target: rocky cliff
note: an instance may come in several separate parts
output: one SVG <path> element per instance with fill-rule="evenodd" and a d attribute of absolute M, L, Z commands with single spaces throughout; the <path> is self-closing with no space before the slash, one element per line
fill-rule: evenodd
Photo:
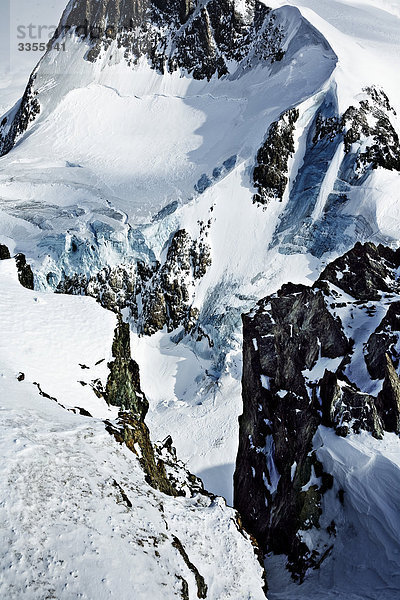
<path fill-rule="evenodd" d="M 365 430 L 380 440 L 385 431 L 399 433 L 400 400 L 399 358 L 400 316 L 398 269 L 400 265 L 400 252 L 386 247 L 358 243 L 352 250 L 326 267 L 312 287 L 286 284 L 275 294 L 262 300 L 252 312 L 243 316 L 244 356 L 243 379 L 243 414 L 240 419 L 240 441 L 235 476 L 235 506 L 242 512 L 245 525 L 256 537 L 264 549 L 288 555 L 290 569 L 295 577 L 302 579 L 309 568 L 317 568 L 333 548 L 336 528 L 329 527 L 322 545 L 313 544 L 311 535 L 306 539 L 305 532 L 320 528 L 321 498 L 333 484 L 332 474 L 325 472 L 316 455 L 313 439 L 320 425 L 333 428 L 340 437 Z"/>
<path fill-rule="evenodd" d="M 239 62 L 252 53 L 260 60 L 280 60 L 284 54 L 281 48 L 282 32 L 270 14 L 271 10 L 257 0 L 248 0 L 244 3 L 227 0 L 220 2 L 213 0 L 147 0 L 143 1 L 129 0 L 120 3 L 103 0 L 90 0 L 67 7 L 56 35 L 66 35 L 72 30 L 90 41 L 91 49 L 86 58 L 94 62 L 102 50 L 107 49 L 114 40 L 123 51 L 127 61 L 134 64 L 144 55 L 154 68 L 162 72 L 183 69 L 190 73 L 197 79 L 210 79 L 215 73 L 220 77 L 229 73 L 229 61 Z"/>

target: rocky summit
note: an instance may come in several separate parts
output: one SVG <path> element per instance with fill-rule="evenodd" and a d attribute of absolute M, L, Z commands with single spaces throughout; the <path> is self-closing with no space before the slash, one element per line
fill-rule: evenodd
<path fill-rule="evenodd" d="M 55 39 L 72 31 L 91 41 L 91 49 L 87 56 L 87 60 L 94 60 L 116 40 L 123 49 L 128 63 L 135 63 L 142 57 L 146 57 L 154 68 L 162 72 L 184 68 L 197 79 L 210 78 L 216 73 L 220 77 L 229 73 L 228 62 L 233 61 L 240 62 L 252 52 L 260 60 L 280 60 L 283 56 L 281 44 L 283 37 L 282 31 L 270 14 L 271 10 L 258 0 L 248 0 L 241 2 L 230 0 L 219 2 L 215 0 L 127 0 L 118 3 L 105 0 L 89 0 L 68 6 L 63 16 Z"/>

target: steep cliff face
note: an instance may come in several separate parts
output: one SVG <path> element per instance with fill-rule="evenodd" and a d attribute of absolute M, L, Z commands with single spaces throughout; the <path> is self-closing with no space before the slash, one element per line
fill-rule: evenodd
<path fill-rule="evenodd" d="M 240 442 L 235 475 L 235 505 L 242 511 L 245 524 L 261 543 L 264 549 L 287 554 L 290 567 L 295 577 L 302 579 L 310 567 L 317 568 L 331 551 L 335 536 L 333 529 L 329 529 L 323 543 L 314 543 L 304 532 L 320 529 L 323 495 L 334 485 L 332 474 L 325 472 L 316 455 L 313 440 L 320 425 L 333 428 L 338 436 L 354 435 L 364 430 L 381 440 L 385 431 L 399 433 L 399 404 L 398 347 L 399 339 L 398 314 L 400 289 L 397 274 L 400 263 L 400 253 L 383 246 L 357 244 L 354 249 L 327 266 L 313 286 L 287 284 L 277 293 L 261 301 L 255 310 L 243 317 L 244 348 L 243 387 L 244 412 L 240 419 Z"/>
<path fill-rule="evenodd" d="M 122 50 L 127 61 L 134 64 L 143 56 L 148 58 L 154 68 L 162 72 L 184 69 L 196 79 L 210 79 L 215 73 L 220 77 L 229 73 L 228 62 L 233 61 L 239 62 L 252 53 L 261 61 L 282 59 L 283 53 L 280 45 L 283 37 L 280 28 L 275 25 L 275 18 L 270 16 L 270 9 L 257 0 L 248 0 L 244 3 L 228 0 L 221 2 L 214 0 L 147 0 L 139 2 L 132 0 L 121 2 L 101 0 L 92 0 L 87 2 L 76 3 L 65 10 L 57 34 L 64 35 L 73 29 L 91 42 L 91 48 L 86 59 L 93 61 L 115 41 Z"/>

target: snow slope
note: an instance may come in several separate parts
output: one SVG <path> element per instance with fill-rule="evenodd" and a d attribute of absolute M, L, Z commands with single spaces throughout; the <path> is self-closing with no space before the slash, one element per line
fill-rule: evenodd
<path fill-rule="evenodd" d="M 17 278 L 14 260 L 0 261 L 0 276 L 3 282 L 0 303 L 1 322 L 0 359 L 2 366 L 9 373 L 24 373 L 26 382 L 31 384 L 38 383 L 43 391 L 58 400 L 62 405 L 72 408 L 76 407 L 79 398 L 80 407 L 86 409 L 94 416 L 100 418 L 115 418 L 118 410 L 109 407 L 95 396 L 89 384 L 97 378 L 105 384 L 108 376 L 107 364 L 111 359 L 111 348 L 117 320 L 113 314 L 103 310 L 92 299 L 80 297 L 76 298 L 49 293 L 28 291 L 22 288 Z M 49 322 L 49 312 L 54 318 Z"/>
<path fill-rule="evenodd" d="M 153 489 L 146 482 L 137 457 L 124 446 L 120 446 L 106 430 L 103 418 L 113 419 L 116 411 L 76 382 L 77 377 L 105 375 L 92 367 L 96 359 L 109 356 L 116 319 L 90 299 L 65 297 L 26 290 L 19 285 L 13 259 L 0 262 L 2 334 L 0 357 L 0 426 L 1 430 L 0 507 L 0 596 L 9 600 L 19 599 L 126 598 L 148 599 L 181 598 L 185 580 L 190 597 L 197 597 L 198 589 L 194 571 L 184 559 L 184 554 L 208 587 L 207 598 L 233 600 L 240 598 L 264 599 L 262 571 L 247 535 L 239 531 L 235 512 L 221 499 L 198 495 L 191 498 L 172 498 Z M 84 417 L 67 411 L 62 405 L 89 409 L 97 418 Z M 38 382 L 45 393 L 57 396 L 52 399 L 41 396 L 32 381 Z M 81 360 L 92 368 L 82 371 L 78 364 Z M 26 374 L 23 382 L 17 379 L 20 370 Z"/>
<path fill-rule="evenodd" d="M 295 585 L 285 573 L 279 557 L 270 557 L 266 562 L 267 574 L 270 585 L 269 598 L 276 600 L 299 600 L 303 598 L 317 599 L 323 597 L 328 599 L 375 600 L 386 600 L 399 597 L 400 584 L 398 531 L 400 527 L 398 505 L 400 466 L 399 441 L 397 435 L 386 433 L 383 440 L 376 440 L 369 433 L 352 434 L 346 438 L 341 438 L 328 428 L 320 427 L 314 441 L 318 458 L 323 464 L 325 470 L 334 476 L 334 487 L 326 495 L 323 502 L 323 515 L 320 528 L 326 527 L 334 520 L 338 530 L 342 532 L 335 542 L 333 551 L 320 570 L 311 571 L 302 586 Z M 344 491 L 344 505 L 338 501 L 338 490 Z"/>
<path fill-rule="evenodd" d="M 107 208 L 107 200 L 137 223 L 148 219 L 171 201 L 187 202 L 195 193 L 194 187 L 203 173 L 209 174 L 234 154 L 240 163 L 252 157 L 262 141 L 269 123 L 279 116 L 282 109 L 281 87 L 285 86 L 285 107 L 297 104 L 317 91 L 330 75 L 336 59 L 321 36 L 304 25 L 297 9 L 285 8 L 277 11 L 278 22 L 286 29 L 288 53 L 282 62 L 268 67 L 260 67 L 219 80 L 214 77 L 210 82 L 196 81 L 183 73 L 161 75 L 150 68 L 144 59 L 134 70 L 115 58 L 116 50 L 112 50 L 94 64 L 83 60 L 88 47 L 74 37 L 67 40 L 65 52 L 50 51 L 39 65 L 35 87 L 39 94 L 41 113 L 29 131 L 20 141 L 11 154 L 0 161 L 1 182 L 0 187 L 8 202 L 2 209 L 20 213 L 33 194 L 52 206 L 81 206 L 93 219 L 92 213 Z M 6 193 L 11 178 L 18 183 L 15 196 Z M 96 207 L 91 207 L 86 198 L 88 185 Z M 305 30 L 294 44 L 292 39 L 301 26 Z M 58 230 L 53 223 L 41 227 Z M 69 172 L 71 165 L 80 166 Z M 113 52 L 113 59 L 110 65 L 109 56 Z M 54 190 L 58 199 L 54 203 Z"/>

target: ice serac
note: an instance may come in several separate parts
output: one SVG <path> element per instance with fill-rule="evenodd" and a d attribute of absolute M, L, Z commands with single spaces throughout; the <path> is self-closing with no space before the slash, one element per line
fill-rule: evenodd
<path fill-rule="evenodd" d="M 399 300 L 400 288 L 397 274 L 400 264 L 400 253 L 385 247 L 358 243 L 352 250 L 327 266 L 313 286 L 286 284 L 277 293 L 262 300 L 253 311 L 243 317 L 243 414 L 240 418 L 240 441 L 235 476 L 235 506 L 242 511 L 244 523 L 260 542 L 265 550 L 287 554 L 292 574 L 302 581 L 310 568 L 317 569 L 331 553 L 345 531 L 339 531 L 329 522 L 324 526 L 324 496 L 335 486 L 334 473 L 320 461 L 315 441 L 319 427 L 332 428 L 340 438 L 353 438 L 365 431 L 378 440 L 384 439 L 384 432 L 399 433 Z M 372 557 L 376 549 L 372 545 L 369 551 Z"/>
<path fill-rule="evenodd" d="M 210 248 L 202 235 L 196 241 L 184 230 L 178 230 L 170 238 L 164 264 L 154 261 L 148 264 L 141 260 L 134 264 L 104 268 L 93 276 L 86 276 L 82 274 L 64 277 L 57 286 L 56 293 L 92 296 L 106 308 L 117 312 L 127 308 L 136 321 L 138 332 L 150 335 L 162 330 L 166 326 L 169 333 L 182 326 L 187 333 L 193 330 L 197 323 L 199 311 L 193 306 L 195 283 L 203 278 L 211 264 Z"/>

